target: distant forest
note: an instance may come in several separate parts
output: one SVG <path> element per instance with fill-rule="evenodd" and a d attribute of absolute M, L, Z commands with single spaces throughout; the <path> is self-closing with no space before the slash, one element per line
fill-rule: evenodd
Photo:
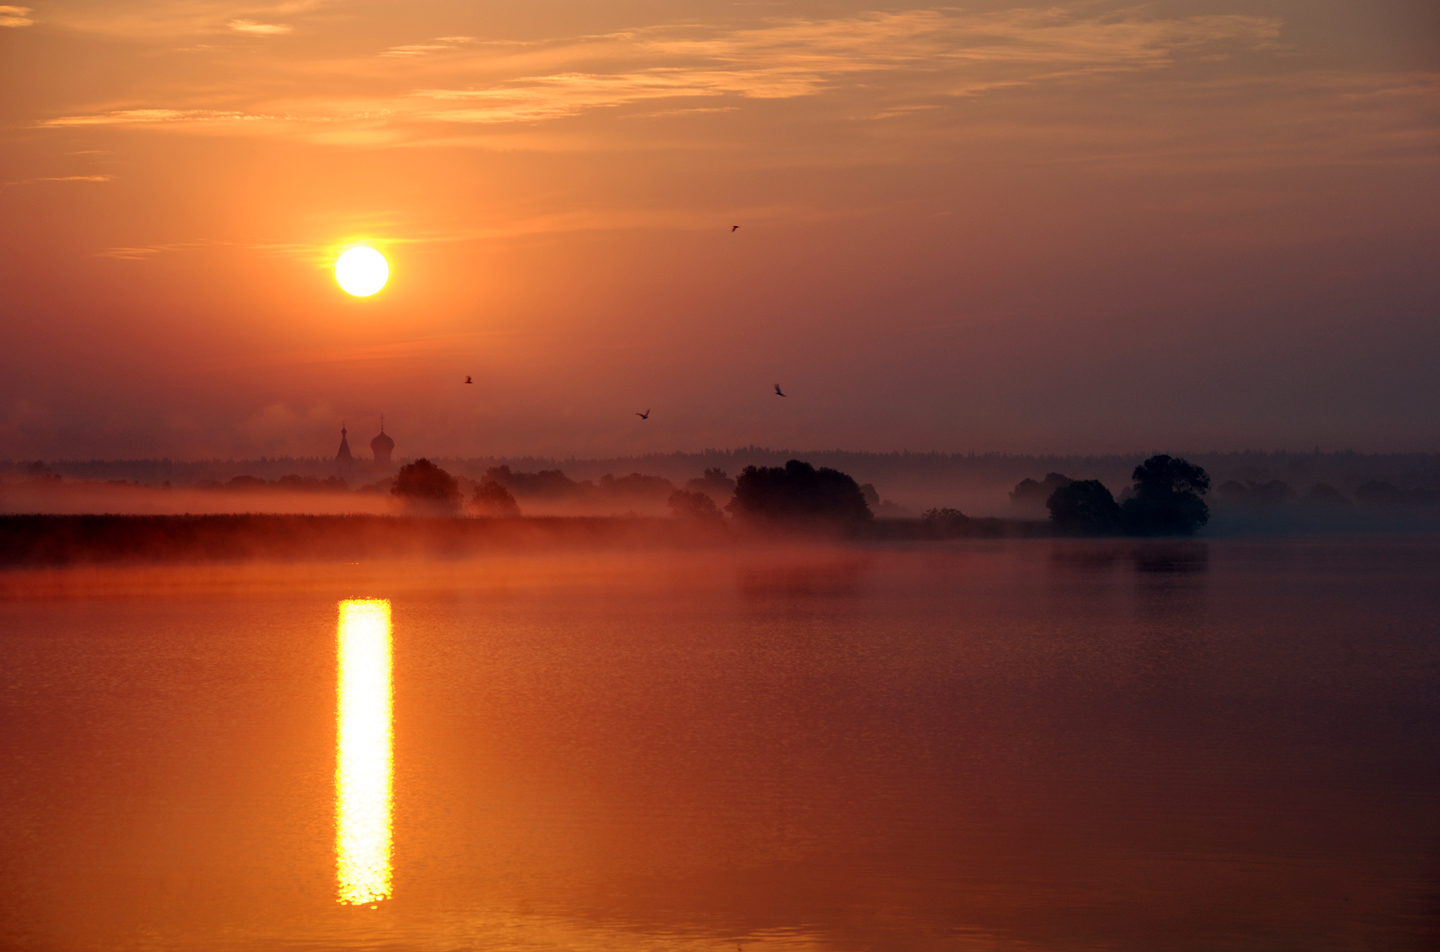
<path fill-rule="evenodd" d="M 702 476 L 706 469 L 723 469 L 733 476 L 747 465 L 779 467 L 794 458 L 843 471 L 915 513 L 934 506 L 951 506 L 979 515 L 1004 515 L 1010 512 L 1009 494 L 1020 481 L 1059 472 L 1074 480 L 1097 479 L 1117 493 L 1129 484 L 1131 471 L 1150 453 L 1090 456 L 917 453 L 871 453 L 836 450 L 775 450 L 752 446 L 735 449 L 594 459 L 520 457 L 430 458 L 448 471 L 477 481 L 493 468 L 507 466 L 518 474 L 560 469 L 570 479 L 600 481 L 608 474 L 621 478 L 633 473 L 666 478 L 679 485 Z M 1270 452 L 1198 453 L 1181 450 L 1169 451 L 1205 468 L 1217 487 L 1229 482 L 1265 484 L 1279 480 L 1301 495 L 1320 482 L 1353 496 L 1365 484 L 1380 481 L 1407 492 L 1440 490 L 1440 453 L 1371 454 L 1354 452 Z M 338 475 L 335 460 L 327 458 L 264 457 L 253 460 L 202 460 L 45 461 L 46 469 L 67 478 L 100 481 L 116 480 L 177 487 L 229 482 L 239 475 L 272 481 L 294 475 L 322 480 Z M 397 466 L 382 467 L 361 459 L 347 480 L 351 488 L 393 476 Z M 24 479 L 36 460 L 0 461 L 0 481 Z M 400 456 L 396 465 L 412 458 Z"/>

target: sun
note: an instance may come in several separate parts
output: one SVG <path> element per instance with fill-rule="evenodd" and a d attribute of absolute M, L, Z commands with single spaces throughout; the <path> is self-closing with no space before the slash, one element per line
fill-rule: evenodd
<path fill-rule="evenodd" d="M 373 248 L 362 246 L 349 247 L 335 262 L 335 277 L 343 290 L 356 297 L 368 297 L 382 289 L 387 282 L 389 274 L 388 264 L 384 256 Z"/>

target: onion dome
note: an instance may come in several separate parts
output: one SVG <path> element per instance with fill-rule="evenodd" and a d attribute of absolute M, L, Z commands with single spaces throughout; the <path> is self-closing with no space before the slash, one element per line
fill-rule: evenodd
<path fill-rule="evenodd" d="M 382 416 L 381 425 L 381 432 L 371 441 L 370 446 L 376 462 L 386 463 L 390 462 L 395 442 L 384 431 L 384 422 Z"/>

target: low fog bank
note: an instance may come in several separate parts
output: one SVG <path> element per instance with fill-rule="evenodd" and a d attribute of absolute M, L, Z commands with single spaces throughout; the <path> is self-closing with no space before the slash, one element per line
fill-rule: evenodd
<path fill-rule="evenodd" d="M 1074 481 L 1099 480 L 1123 503 L 1133 470 L 1146 454 L 1099 456 L 1024 456 L 996 454 L 797 452 L 750 448 L 605 459 L 431 458 L 454 479 L 468 511 L 481 515 L 670 517 L 677 492 L 704 495 L 721 511 L 732 501 L 736 476 L 747 466 L 778 467 L 795 458 L 847 473 L 860 485 L 872 513 L 881 521 L 917 519 L 927 512 L 956 511 L 972 517 L 1047 521 L 1048 474 Z M 407 508 L 391 494 L 396 475 L 409 459 L 388 463 L 358 460 L 343 467 L 330 459 L 264 458 L 257 460 L 176 460 L 0 462 L 0 513 L 220 514 L 225 513 L 331 514 L 404 514 Z M 1424 531 L 1440 527 L 1440 454 L 1313 453 L 1184 453 L 1184 457 L 1211 474 L 1210 521 L 1203 534 Z M 500 507 L 471 506 L 480 487 L 488 487 Z M 1042 493 L 1024 491 L 1027 483 L 1045 486 Z"/>
<path fill-rule="evenodd" d="M 386 514 L 399 511 L 400 505 L 386 494 L 349 492 L 299 492 L 280 489 L 219 491 L 193 488 L 65 480 L 49 482 L 23 480 L 0 482 L 0 514 L 102 514 L 157 515 L 260 513 L 295 514 Z"/>

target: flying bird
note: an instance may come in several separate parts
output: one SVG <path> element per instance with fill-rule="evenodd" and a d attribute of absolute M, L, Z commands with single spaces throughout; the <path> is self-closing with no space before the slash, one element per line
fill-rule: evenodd
<path fill-rule="evenodd" d="M 643 420 L 647 420 L 650 414 L 651 410 L 647 408 L 647 410 L 643 413 L 636 412 L 635 415 L 639 416 Z"/>
<path fill-rule="evenodd" d="M 472 384 L 473 382 L 471 375 L 467 375 L 464 382 L 466 384 Z"/>
<path fill-rule="evenodd" d="M 731 233 L 732 233 L 737 230 L 741 226 L 737 225 L 732 225 Z"/>
<path fill-rule="evenodd" d="M 777 383 L 774 388 L 775 394 L 782 397 L 786 396 L 783 392 L 779 384 Z"/>

